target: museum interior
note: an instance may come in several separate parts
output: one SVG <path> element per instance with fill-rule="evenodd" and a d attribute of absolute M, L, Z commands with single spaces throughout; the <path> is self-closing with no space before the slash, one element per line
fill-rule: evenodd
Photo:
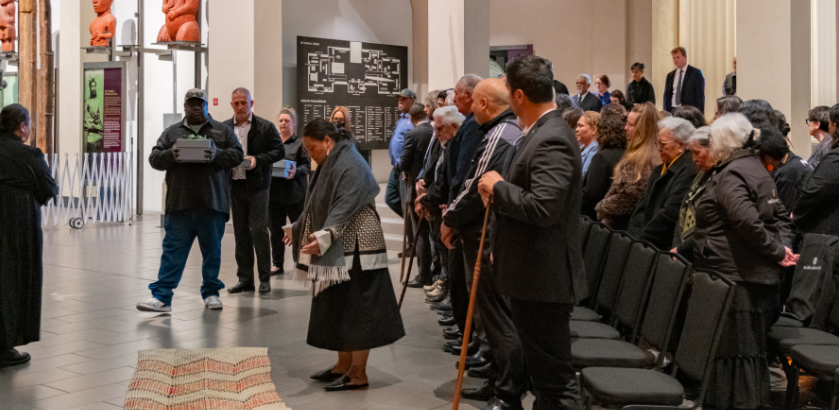
<path fill-rule="evenodd" d="M 58 0 L 0 0 L 0 410 L 227 409 L 547 409 L 636 408 L 839 409 L 839 220 L 839 0 L 161 0 Z"/>

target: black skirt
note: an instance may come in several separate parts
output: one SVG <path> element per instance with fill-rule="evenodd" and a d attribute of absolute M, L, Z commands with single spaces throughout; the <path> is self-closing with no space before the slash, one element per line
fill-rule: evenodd
<path fill-rule="evenodd" d="M 391 279 L 387 268 L 365 271 L 361 270 L 359 259 L 356 256 L 353 268 L 350 272 L 350 280 L 330 287 L 323 291 L 313 298 L 307 339 L 308 344 L 315 347 L 335 351 L 355 351 L 366 350 L 391 344 L 406 335 Z"/>
<path fill-rule="evenodd" d="M 779 286 L 739 282 L 735 288 L 733 302 L 724 325 L 715 360 L 705 404 L 720 409 L 748 409 L 771 408 L 770 395 L 770 379 L 767 356 L 766 338 L 772 324 L 776 321 L 779 310 Z"/>

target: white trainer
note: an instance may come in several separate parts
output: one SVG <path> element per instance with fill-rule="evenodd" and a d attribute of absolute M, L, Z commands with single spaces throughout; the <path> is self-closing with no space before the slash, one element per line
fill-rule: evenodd
<path fill-rule="evenodd" d="M 204 300 L 206 308 L 208 308 L 212 310 L 218 310 L 223 308 L 223 305 L 218 296 L 210 296 L 205 299 Z"/>
<path fill-rule="evenodd" d="M 161 301 L 155 298 L 152 298 L 144 302 L 141 302 L 136 305 L 137 309 L 141 311 L 154 312 L 171 312 L 171 305 L 166 305 Z"/>
<path fill-rule="evenodd" d="M 442 287 L 443 282 L 442 280 L 438 280 L 433 283 L 433 284 L 426 286 L 423 287 L 423 290 L 427 293 L 432 291 L 438 288 Z"/>

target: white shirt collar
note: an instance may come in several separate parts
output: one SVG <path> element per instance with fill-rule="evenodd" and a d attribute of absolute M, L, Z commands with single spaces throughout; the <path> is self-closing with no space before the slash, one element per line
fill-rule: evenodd
<path fill-rule="evenodd" d="M 556 110 L 553 108 L 551 108 L 542 113 L 538 119 L 528 126 L 522 129 L 522 137 L 527 135 L 534 125 L 545 115 L 550 112 Z"/>
<path fill-rule="evenodd" d="M 253 113 L 251 113 L 246 123 L 251 123 L 252 125 L 253 119 Z M 237 124 L 236 121 L 236 117 L 234 114 L 233 121 L 234 126 L 241 126 L 244 124 Z"/>

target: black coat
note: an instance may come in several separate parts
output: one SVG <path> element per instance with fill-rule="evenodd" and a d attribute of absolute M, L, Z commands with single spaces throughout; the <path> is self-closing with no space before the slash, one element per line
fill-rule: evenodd
<path fill-rule="evenodd" d="M 572 102 L 575 106 L 580 108 L 584 111 L 589 111 L 600 112 L 602 108 L 602 103 L 601 99 L 590 92 L 588 92 L 581 103 L 579 95 L 575 95 L 571 97 Z"/>
<path fill-rule="evenodd" d="M 14 139 L 11 134 L 2 134 L 0 138 L 0 348 L 9 348 L 39 341 L 43 277 L 43 240 L 41 224 L 41 207 L 58 194 L 58 189 L 41 151 Z"/>
<path fill-rule="evenodd" d="M 583 180 L 581 210 L 581 214 L 587 216 L 593 220 L 597 220 L 596 205 L 606 196 L 613 182 L 614 170 L 616 166 L 624 155 L 625 149 L 621 148 L 610 147 L 598 151 L 593 157 L 586 175 Z"/>
<path fill-rule="evenodd" d="M 541 117 L 519 143 L 517 149 L 510 149 L 503 173 L 504 180 L 494 185 L 494 226 L 492 230 L 493 270 L 499 292 L 513 298 L 527 301 L 557 303 L 572 303 L 585 299 L 588 293 L 579 237 L 580 216 L 575 211 L 580 208 L 582 169 L 579 146 L 574 133 L 560 113 L 554 110 Z"/>
<path fill-rule="evenodd" d="M 668 251 L 672 248 L 672 241 L 675 229 L 679 219 L 679 212 L 683 199 L 689 190 L 698 172 L 692 160 L 692 155 L 690 151 L 686 151 L 661 175 L 664 164 L 654 168 L 646 191 L 630 219 L 628 232 L 635 238 L 648 241 L 661 250 Z"/>
<path fill-rule="evenodd" d="M 778 191 L 778 195 L 787 210 L 791 211 L 795 209 L 803 189 L 813 172 L 812 166 L 801 158 L 790 151 L 786 163 L 775 172 L 774 178 Z"/>
<path fill-rule="evenodd" d="M 653 85 L 649 81 L 642 77 L 640 81 L 633 81 L 627 86 L 626 97 L 628 103 L 633 104 L 642 104 L 647 102 L 656 103 L 656 98 Z"/>
<path fill-rule="evenodd" d="M 802 233 L 812 233 L 839 236 L 839 147 L 830 151 L 824 157 L 809 179 L 801 190 L 800 197 L 794 209 L 793 214 L 795 225 Z"/>
<path fill-rule="evenodd" d="M 270 202 L 282 204 L 299 204 L 304 202 L 308 184 L 308 176 L 310 172 L 311 164 L 309 156 L 305 148 L 302 144 L 302 139 L 293 133 L 289 139 L 283 142 L 285 159 L 296 162 L 296 170 L 295 175 L 292 179 L 288 179 L 281 177 L 273 177 L 269 194 Z"/>
<path fill-rule="evenodd" d="M 692 106 L 696 108 L 704 114 L 705 104 L 705 80 L 702 71 L 692 66 L 687 65 L 682 83 L 681 106 Z M 663 106 L 664 110 L 672 113 L 673 109 L 672 104 L 673 95 L 675 91 L 673 87 L 674 77 L 676 74 L 676 69 L 667 74 L 665 85 Z"/>
<path fill-rule="evenodd" d="M 253 114 L 251 125 L 247 138 L 247 156 L 253 156 L 256 160 L 257 165 L 254 169 L 246 171 L 246 180 L 232 180 L 232 187 L 237 190 L 256 191 L 270 188 L 273 164 L 283 159 L 285 155 L 284 146 L 277 130 L 273 123 Z M 223 123 L 234 130 L 234 119 L 232 118 Z"/>
<path fill-rule="evenodd" d="M 418 176 L 421 172 L 424 164 L 424 159 L 434 132 L 434 130 L 430 123 L 424 122 L 417 126 L 406 135 L 400 162 L 400 168 L 406 175 L 410 181 L 415 181 Z"/>

